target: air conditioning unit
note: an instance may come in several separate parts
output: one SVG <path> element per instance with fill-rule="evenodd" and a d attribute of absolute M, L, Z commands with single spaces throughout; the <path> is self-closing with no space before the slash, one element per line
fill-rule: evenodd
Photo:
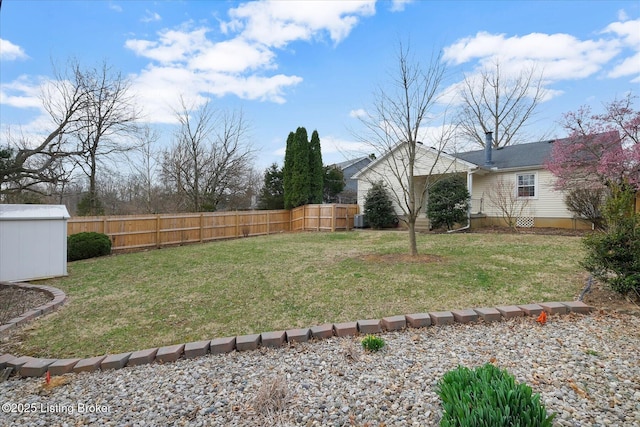
<path fill-rule="evenodd" d="M 365 228 L 367 225 L 365 219 L 365 215 L 363 214 L 357 214 L 355 215 L 354 216 L 354 227 L 357 228 Z"/>

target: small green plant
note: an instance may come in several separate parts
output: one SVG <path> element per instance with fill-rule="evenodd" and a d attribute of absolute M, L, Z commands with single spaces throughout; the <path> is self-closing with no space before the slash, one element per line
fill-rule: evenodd
<path fill-rule="evenodd" d="M 595 356 L 599 356 L 599 352 L 596 351 L 591 349 L 587 349 L 585 353 L 588 355 Z"/>
<path fill-rule="evenodd" d="M 532 394 L 532 389 L 525 384 L 516 383 L 513 375 L 490 364 L 486 364 L 473 370 L 461 366 L 446 373 L 437 385 L 437 392 L 442 401 L 444 413 L 439 426 L 446 427 L 471 427 L 480 426 L 503 427 L 511 426 L 532 427 L 551 427 L 555 414 L 548 416 L 538 394 Z"/>
<path fill-rule="evenodd" d="M 85 259 L 107 255 L 111 253 L 111 239 L 106 235 L 101 233 L 91 232 L 83 232 L 68 236 L 67 241 L 67 260 L 72 261 Z"/>
<path fill-rule="evenodd" d="M 380 337 L 373 335 L 368 335 L 362 339 L 361 343 L 363 348 L 368 351 L 376 352 L 383 348 L 385 344 L 384 340 Z"/>

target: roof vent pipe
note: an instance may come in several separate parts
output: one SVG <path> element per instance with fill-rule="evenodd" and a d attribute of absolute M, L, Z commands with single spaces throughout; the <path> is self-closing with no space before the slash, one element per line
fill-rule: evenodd
<path fill-rule="evenodd" d="M 493 165 L 492 156 L 492 147 L 493 143 L 492 132 L 490 131 L 485 133 L 485 166 L 488 166 Z"/>

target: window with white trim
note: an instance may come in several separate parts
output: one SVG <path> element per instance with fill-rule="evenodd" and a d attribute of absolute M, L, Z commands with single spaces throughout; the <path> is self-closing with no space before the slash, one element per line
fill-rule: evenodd
<path fill-rule="evenodd" d="M 518 197 L 527 198 L 532 198 L 537 197 L 536 182 L 536 175 L 533 173 L 528 173 L 526 174 L 517 174 L 516 179 L 516 193 Z"/>

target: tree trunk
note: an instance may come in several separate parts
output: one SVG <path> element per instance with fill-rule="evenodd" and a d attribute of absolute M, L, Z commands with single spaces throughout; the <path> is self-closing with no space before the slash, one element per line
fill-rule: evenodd
<path fill-rule="evenodd" d="M 415 227 L 416 223 L 416 218 L 411 215 L 408 219 L 409 244 L 409 251 L 411 256 L 417 256 L 418 254 L 416 236 L 416 231 Z"/>

